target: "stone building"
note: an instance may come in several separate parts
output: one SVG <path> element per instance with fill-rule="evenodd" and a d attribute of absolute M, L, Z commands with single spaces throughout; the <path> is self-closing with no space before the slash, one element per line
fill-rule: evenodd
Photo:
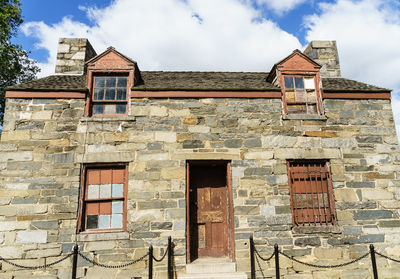
<path fill-rule="evenodd" d="M 7 88 L 5 115 L 0 147 L 0 256 L 23 265 L 35 265 L 53 262 L 71 251 L 77 241 L 83 254 L 100 263 L 117 264 L 131 261 L 147 253 L 148 245 L 153 244 L 157 257 L 165 251 L 168 236 L 172 237 L 175 247 L 174 266 L 178 278 L 214 278 L 209 275 L 194 272 L 225 272 L 217 278 L 248 278 L 250 272 L 249 237 L 253 235 L 258 251 L 267 257 L 276 242 L 285 253 L 313 263 L 328 264 L 350 261 L 367 252 L 371 242 L 379 251 L 400 258 L 400 185 L 399 180 L 400 158 L 391 105 L 390 90 L 341 77 L 336 43 L 331 41 L 313 41 L 304 53 L 297 50 L 273 66 L 270 72 L 177 72 L 140 71 L 137 63 L 111 47 L 98 56 L 87 39 L 60 39 L 55 75 Z M 281 274 L 284 279 L 355 278 L 371 278 L 371 266 L 368 259 L 334 270 L 311 268 L 281 258 Z M 146 261 L 121 269 L 103 269 L 80 259 L 78 278 L 147 278 Z M 0 279 L 39 278 L 70 278 L 71 262 L 67 261 L 45 270 L 25 270 L 1 263 Z M 399 278 L 400 267 L 378 257 L 380 278 Z M 156 263 L 155 278 L 166 278 L 166 265 Z M 273 264 L 262 264 L 265 277 L 273 279 Z"/>

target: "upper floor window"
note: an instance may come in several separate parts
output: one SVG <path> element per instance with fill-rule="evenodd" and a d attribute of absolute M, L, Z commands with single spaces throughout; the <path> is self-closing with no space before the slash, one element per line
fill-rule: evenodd
<path fill-rule="evenodd" d="M 92 96 L 92 115 L 112 116 L 113 115 L 125 115 L 127 112 L 127 86 L 128 76 L 94 76 L 94 88 Z"/>
<path fill-rule="evenodd" d="M 287 114 L 320 114 L 321 112 L 319 101 L 315 84 L 315 76 L 289 76 L 284 75 L 284 97 L 286 110 Z"/>

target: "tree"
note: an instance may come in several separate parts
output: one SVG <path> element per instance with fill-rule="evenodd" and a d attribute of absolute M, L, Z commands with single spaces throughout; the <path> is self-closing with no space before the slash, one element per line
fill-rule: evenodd
<path fill-rule="evenodd" d="M 11 43 L 11 39 L 17 35 L 18 28 L 22 23 L 23 21 L 21 13 L 21 4 L 19 0 L 0 0 L 0 124 L 2 124 L 3 120 L 5 100 L 5 88 L 12 85 L 28 81 L 34 79 L 40 70 L 36 65 L 36 62 L 30 59 L 27 52 L 22 49 L 20 45 Z"/>

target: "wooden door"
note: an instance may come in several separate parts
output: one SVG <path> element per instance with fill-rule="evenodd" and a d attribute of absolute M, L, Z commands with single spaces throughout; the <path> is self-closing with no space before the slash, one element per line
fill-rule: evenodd
<path fill-rule="evenodd" d="M 226 197 L 226 187 L 220 187 L 206 186 L 197 188 L 197 219 L 198 241 L 198 256 L 201 257 L 208 256 L 213 257 L 217 257 L 226 255 L 227 245 L 227 230 Z"/>
<path fill-rule="evenodd" d="M 205 165 L 195 166 L 190 166 L 189 209 L 190 241 L 190 256 L 191 260 L 200 257 L 220 257 L 228 255 L 228 204 L 226 170 L 226 164 L 224 165 L 210 166 Z"/>

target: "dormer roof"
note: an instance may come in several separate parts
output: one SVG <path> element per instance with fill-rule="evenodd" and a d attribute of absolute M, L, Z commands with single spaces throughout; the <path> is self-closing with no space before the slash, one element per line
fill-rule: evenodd
<path fill-rule="evenodd" d="M 276 75 L 276 70 L 278 69 L 281 71 L 295 72 L 308 71 L 318 71 L 322 66 L 301 52 L 300 50 L 296 49 L 289 55 L 275 64 L 272 68 L 267 77 L 267 82 L 272 82 Z"/>
<path fill-rule="evenodd" d="M 114 47 L 110 46 L 105 51 L 98 55 L 85 62 L 86 66 L 87 65 L 94 63 L 104 57 L 110 54 L 111 53 L 113 53 L 117 55 L 128 62 L 133 64 L 137 64 L 137 62 L 125 55 L 116 50 Z"/>

